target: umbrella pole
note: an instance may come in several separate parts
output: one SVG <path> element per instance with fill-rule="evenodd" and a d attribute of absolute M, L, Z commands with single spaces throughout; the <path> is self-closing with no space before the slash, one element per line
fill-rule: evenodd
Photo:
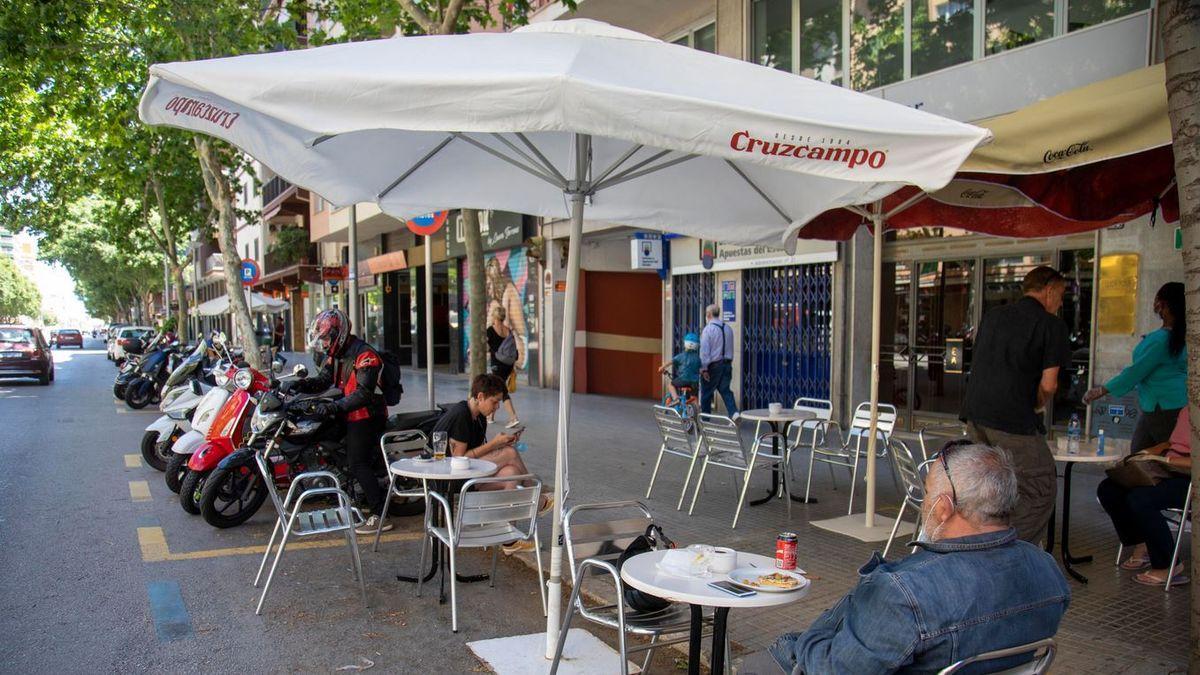
<path fill-rule="evenodd" d="M 425 285 L 425 321 L 426 343 L 428 409 L 433 410 L 435 406 L 434 381 L 434 354 L 432 304 L 433 293 L 432 288 L 433 283 L 432 256 L 432 238 L 429 234 L 424 239 Z"/>
<path fill-rule="evenodd" d="M 876 491 L 876 457 L 879 393 L 881 340 L 881 296 L 883 233 L 883 218 L 882 203 L 877 203 L 871 217 L 874 232 L 873 261 L 871 374 L 870 385 L 870 421 L 867 451 L 866 502 L 865 527 L 872 529 L 875 525 Z"/>
<path fill-rule="evenodd" d="M 550 577 L 548 583 L 548 600 L 545 659 L 554 659 L 561 622 L 562 533 L 562 518 L 564 502 L 565 471 L 571 396 L 573 389 L 574 359 L 582 233 L 585 193 L 584 187 L 590 155 L 591 136 L 575 134 L 576 163 L 574 180 L 570 184 L 566 195 L 570 201 L 571 223 L 568 244 L 568 258 L 562 329 L 559 377 L 559 401 L 554 486 L 555 494 L 552 522 Z"/>

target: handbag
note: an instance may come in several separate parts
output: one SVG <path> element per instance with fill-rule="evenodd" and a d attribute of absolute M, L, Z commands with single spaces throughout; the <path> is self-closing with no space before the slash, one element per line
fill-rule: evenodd
<path fill-rule="evenodd" d="M 512 369 L 509 374 L 506 381 L 506 388 L 509 393 L 516 391 L 517 387 L 517 381 L 516 370 Z"/>
<path fill-rule="evenodd" d="M 1106 470 L 1106 475 L 1119 485 L 1128 489 L 1140 487 L 1152 487 L 1172 474 L 1165 464 L 1154 460 L 1136 459 L 1139 455 L 1135 454 L 1124 457 L 1117 465 Z"/>
<path fill-rule="evenodd" d="M 618 573 L 628 559 L 639 554 L 657 550 L 675 548 L 675 543 L 667 537 L 659 526 L 653 524 L 648 526 L 644 534 L 639 536 L 630 543 L 619 557 L 616 565 Z M 623 584 L 623 599 L 626 606 L 638 612 L 657 612 L 669 606 L 670 602 L 664 599 L 631 587 L 627 584 Z"/>

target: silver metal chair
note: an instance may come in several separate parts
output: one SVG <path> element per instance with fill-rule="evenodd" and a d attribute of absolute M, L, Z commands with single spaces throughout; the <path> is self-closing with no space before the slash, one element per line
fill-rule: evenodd
<path fill-rule="evenodd" d="M 968 665 L 988 661 L 994 661 L 1008 658 L 1024 654 L 1034 653 L 1034 658 L 1029 662 L 1010 668 L 995 672 L 999 675 L 1045 675 L 1053 661 L 1056 654 L 1056 643 L 1051 637 L 1034 642 L 1010 648 L 998 650 L 981 654 L 961 660 L 939 671 L 939 675 L 951 675 L 965 669 Z"/>
<path fill-rule="evenodd" d="M 924 480 L 928 466 L 933 460 L 927 460 L 918 464 L 907 445 L 898 439 L 893 439 L 891 451 L 893 460 L 900 475 L 901 482 L 904 488 L 904 493 L 900 509 L 882 554 L 886 558 L 897 532 L 900 523 L 907 507 L 911 506 L 917 511 L 916 526 L 918 533 L 922 524 L 922 507 L 924 495 Z"/>
<path fill-rule="evenodd" d="M 692 429 L 696 426 L 683 418 L 675 408 L 658 405 L 654 405 L 654 415 L 662 441 L 645 497 L 649 500 L 664 454 L 668 454 L 686 458 L 690 460 L 688 469 L 677 505 L 677 510 L 681 508 L 700 451 L 699 437 L 693 437 Z"/>
<path fill-rule="evenodd" d="M 731 528 L 735 528 L 745 501 L 751 475 L 755 468 L 771 468 L 780 470 L 783 478 L 783 486 L 789 519 L 791 515 L 790 483 L 786 465 L 787 458 L 786 439 L 780 434 L 772 432 L 757 436 L 748 450 L 745 446 L 737 425 L 731 418 L 721 415 L 701 413 L 699 417 L 700 445 L 704 454 L 704 459 L 689 510 L 689 516 L 693 512 L 707 469 L 710 465 L 738 472 L 742 475 L 742 484 Z M 779 441 L 780 451 L 776 453 L 772 446 L 775 440 Z"/>
<path fill-rule="evenodd" d="M 616 565 L 623 551 L 654 522 L 650 511 L 640 501 L 625 501 L 577 505 L 568 510 L 563 518 L 563 537 L 572 576 L 572 591 L 551 668 L 551 675 L 557 672 L 567 634 L 575 614 L 594 624 L 617 630 L 622 675 L 628 675 L 628 654 L 646 651 L 642 669 L 646 669 L 656 648 L 689 641 L 690 609 L 685 605 L 676 603 L 656 612 L 640 612 L 624 606 L 623 583 Z M 615 588 L 615 599 L 611 591 L 599 592 L 597 582 L 588 584 L 585 580 L 607 577 Z M 650 643 L 629 646 L 626 639 L 628 635 L 650 637 Z M 585 584 L 589 595 L 601 598 L 597 603 L 589 604 L 583 598 Z"/>
<path fill-rule="evenodd" d="M 1191 519 L 1191 497 L 1194 483 L 1189 482 L 1187 493 L 1183 507 L 1179 509 L 1165 509 L 1164 511 L 1169 514 L 1166 519 L 1177 527 L 1175 544 L 1164 589 L 1168 593 L 1171 588 L 1171 582 L 1174 577 L 1174 570 L 1177 564 L 1183 536 L 1188 529 Z M 1115 564 L 1119 566 L 1122 562 L 1123 550 L 1123 544 L 1119 544 Z"/>
<path fill-rule="evenodd" d="M 334 474 L 326 471 L 316 471 L 299 474 L 294 478 L 284 499 L 280 500 L 271 470 L 261 453 L 255 453 L 255 459 L 277 514 L 277 518 L 253 585 L 257 588 L 277 535 L 282 531 L 282 537 L 256 609 L 256 615 L 260 614 L 276 570 L 288 541 L 292 536 L 305 537 L 342 532 L 350 549 L 355 577 L 359 583 L 364 605 L 367 599 L 355 529 L 364 523 L 363 515 L 351 505 L 350 497 L 341 489 Z M 330 497 L 337 497 L 337 507 L 301 511 L 302 507 L 311 499 Z M 328 481 L 332 486 L 301 489 L 304 483 Z"/>
<path fill-rule="evenodd" d="M 929 458 L 931 453 L 927 443 L 936 439 L 945 438 L 948 440 L 966 437 L 967 436 L 965 423 L 957 423 L 931 424 L 923 426 L 918 432 L 918 440 L 922 455 L 921 461 L 923 462 Z M 944 432 L 955 432 L 948 438 Z"/>
<path fill-rule="evenodd" d="M 808 471 L 809 476 L 805 496 L 805 502 L 809 497 L 814 463 L 819 461 L 832 465 L 841 466 L 851 470 L 851 483 L 849 504 L 847 514 L 853 513 L 853 501 L 857 480 L 859 461 L 866 453 L 867 437 L 870 433 L 870 422 L 871 412 L 869 402 L 857 405 L 845 438 L 841 439 L 841 447 L 835 448 L 812 446 Z M 895 406 L 881 403 L 878 407 L 877 432 L 877 457 L 881 458 L 887 455 L 887 446 L 896 423 L 897 413 Z M 892 476 L 895 480 L 894 466 Z"/>
<path fill-rule="evenodd" d="M 416 450 L 422 450 L 428 448 L 428 440 L 424 433 L 418 430 L 385 432 L 380 439 L 381 453 L 385 467 L 389 466 L 392 462 L 402 458 L 404 453 Z M 389 480 L 384 508 L 379 520 L 379 526 L 376 532 L 372 550 L 377 551 L 385 521 L 393 498 L 424 498 L 424 488 L 402 489 L 397 487 L 397 476 L 388 470 Z"/>
<path fill-rule="evenodd" d="M 456 550 L 466 548 L 492 548 L 492 565 L 489 585 L 494 586 L 500 545 L 519 540 L 533 540 L 538 571 L 538 584 L 545 616 L 546 610 L 546 591 L 544 581 L 540 545 L 537 529 L 537 515 L 541 492 L 541 482 L 531 474 L 517 476 L 481 478 L 466 481 L 459 492 L 457 510 L 453 515 L 449 500 L 435 491 L 429 491 L 425 522 L 426 536 L 422 538 L 422 549 L 419 570 L 424 570 L 430 536 L 434 537 L 448 549 L 452 615 L 452 631 L 457 633 L 456 577 L 457 573 Z M 492 490 L 474 489 L 483 486 L 513 482 L 532 481 L 533 486 Z M 433 526 L 432 517 L 434 506 L 435 501 L 442 511 L 444 525 Z M 422 583 L 418 578 L 417 594 L 420 595 Z"/>
<path fill-rule="evenodd" d="M 840 439 L 840 425 L 832 419 L 833 408 L 830 400 L 801 397 L 796 399 L 793 405 L 793 409 L 811 413 L 815 416 L 790 425 L 787 430 L 789 454 L 789 470 L 791 470 L 791 453 L 803 447 L 808 447 L 810 451 L 818 445 L 826 445 L 830 430 L 835 431 L 836 437 Z M 794 481 L 794 471 L 792 475 Z"/>

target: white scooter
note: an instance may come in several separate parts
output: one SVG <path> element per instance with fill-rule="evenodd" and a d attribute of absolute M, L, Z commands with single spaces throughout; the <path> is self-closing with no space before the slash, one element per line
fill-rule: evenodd
<path fill-rule="evenodd" d="M 149 465 L 160 471 L 165 470 L 171 455 L 171 447 L 179 437 L 191 429 L 189 421 L 204 394 L 213 386 L 212 366 L 206 367 L 210 362 L 209 357 L 218 358 L 219 349 L 214 338 L 201 340 L 195 348 L 171 373 L 162 388 L 160 409 L 164 414 L 146 428 L 141 444 L 142 456 Z"/>
<path fill-rule="evenodd" d="M 199 401 L 192 416 L 189 430 L 181 434 L 171 447 L 171 455 L 166 465 L 165 472 L 166 485 L 173 493 L 178 493 L 187 470 L 187 464 L 192 455 L 203 442 L 210 427 L 232 392 L 232 378 L 238 367 L 223 359 L 212 372 L 216 386 L 211 387 Z"/>

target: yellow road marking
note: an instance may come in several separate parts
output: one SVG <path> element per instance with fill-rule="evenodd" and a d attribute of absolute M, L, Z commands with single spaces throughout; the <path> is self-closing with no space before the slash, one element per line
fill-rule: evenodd
<path fill-rule="evenodd" d="M 135 502 L 142 502 L 151 501 L 152 497 L 150 491 L 149 486 L 147 481 L 129 481 L 129 488 L 131 500 Z"/>
<path fill-rule="evenodd" d="M 125 468 L 140 468 L 142 464 L 141 454 L 125 454 L 124 457 Z"/>
<path fill-rule="evenodd" d="M 205 559 L 243 555 L 262 555 L 267 547 L 262 545 L 203 550 L 179 553 L 170 552 L 162 527 L 139 527 L 137 532 L 139 544 L 144 562 L 158 562 Z M 301 549 L 318 549 L 345 546 L 344 536 L 336 536 L 336 538 L 295 542 L 288 545 L 288 550 Z M 418 540 L 422 536 L 422 532 L 400 532 L 381 536 L 381 543 L 389 542 Z M 373 542 L 373 537 L 359 536 L 360 547 L 367 541 Z"/>

